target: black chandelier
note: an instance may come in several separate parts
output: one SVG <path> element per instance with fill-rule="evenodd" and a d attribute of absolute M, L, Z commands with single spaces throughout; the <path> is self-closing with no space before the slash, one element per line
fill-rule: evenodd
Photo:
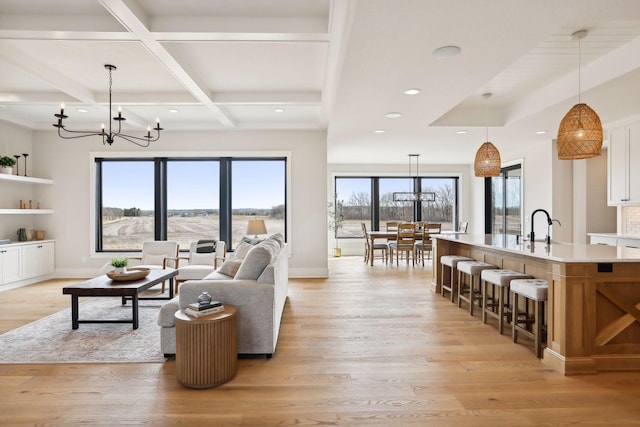
<path fill-rule="evenodd" d="M 164 129 L 161 128 L 159 119 L 156 120 L 156 127 L 153 128 L 155 135 L 151 133 L 152 129 L 150 125 L 147 128 L 147 135 L 140 137 L 124 134 L 121 129 L 122 123 L 126 118 L 122 116 L 121 107 L 118 108 L 118 115 L 112 118 L 117 122 L 117 131 L 114 132 L 112 128 L 112 120 L 109 120 L 109 128 L 107 133 L 103 122 L 101 132 L 81 131 L 68 130 L 63 124 L 63 120 L 69 117 L 64 114 L 64 103 L 63 103 L 59 114 L 54 114 L 58 121 L 52 125 L 58 129 L 58 135 L 64 139 L 73 139 L 94 136 L 102 136 L 103 144 L 112 145 L 116 136 L 141 147 L 148 147 L 150 143 L 158 140 L 160 136 L 160 131 Z M 115 65 L 105 64 L 105 69 L 109 70 L 109 116 L 112 117 L 112 71 L 117 69 Z M 76 136 L 63 134 L 63 131 L 69 134 L 77 134 Z"/>

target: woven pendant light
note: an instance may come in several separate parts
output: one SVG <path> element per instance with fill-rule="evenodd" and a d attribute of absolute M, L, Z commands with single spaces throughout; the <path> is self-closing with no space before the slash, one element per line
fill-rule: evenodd
<path fill-rule="evenodd" d="M 586 104 L 580 102 L 580 40 L 587 35 L 587 30 L 581 30 L 572 34 L 572 39 L 577 39 L 579 44 L 578 53 L 579 60 L 578 69 L 578 104 L 574 105 L 570 110 L 563 118 L 560 124 L 557 137 L 558 158 L 562 160 L 567 160 L 584 159 L 599 156 L 601 153 L 603 138 L 603 133 L 600 119 L 596 112 Z"/>
<path fill-rule="evenodd" d="M 486 140 L 477 151 L 475 156 L 474 167 L 475 177 L 490 177 L 499 176 L 501 172 L 501 161 L 500 154 L 496 147 L 490 142 L 488 140 L 488 124 L 487 101 L 491 94 L 492 93 L 486 93 L 482 95 L 485 99 L 485 112 L 486 134 Z"/>

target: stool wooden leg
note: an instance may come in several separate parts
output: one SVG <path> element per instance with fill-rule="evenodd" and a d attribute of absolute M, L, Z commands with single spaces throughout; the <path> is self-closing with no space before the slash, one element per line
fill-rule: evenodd
<path fill-rule="evenodd" d="M 534 322 L 535 337 L 534 344 L 535 348 L 535 352 L 538 358 L 542 357 L 542 351 L 541 340 L 542 342 L 543 306 L 544 308 L 543 302 L 535 301 L 535 324 Z"/>
<path fill-rule="evenodd" d="M 517 343 L 517 339 L 518 311 L 518 295 L 514 294 L 512 294 L 513 303 L 512 324 L 512 338 L 514 343 Z"/>
<path fill-rule="evenodd" d="M 505 287 L 503 286 L 498 286 L 499 290 L 498 305 L 498 326 L 499 334 L 503 335 L 504 317 L 504 305 L 505 301 L 504 295 Z"/>
<path fill-rule="evenodd" d="M 487 322 L 487 313 L 486 311 L 488 299 L 487 297 L 488 289 L 488 282 L 480 280 L 481 285 L 482 303 L 482 322 L 485 323 Z"/>
<path fill-rule="evenodd" d="M 460 271 L 458 271 L 458 307 L 461 308 L 462 301 L 461 297 L 462 293 L 463 283 L 462 272 Z"/>
<path fill-rule="evenodd" d="M 451 296 L 451 302 L 454 303 L 454 294 L 456 290 L 459 292 L 459 287 L 458 289 L 456 282 L 455 284 L 455 279 L 454 268 L 452 267 L 450 268 L 451 278 L 451 293 L 450 298 Z"/>

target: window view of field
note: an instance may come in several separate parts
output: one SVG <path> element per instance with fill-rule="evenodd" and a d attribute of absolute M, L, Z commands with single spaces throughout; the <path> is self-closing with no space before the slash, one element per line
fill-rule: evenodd
<path fill-rule="evenodd" d="M 371 189 L 372 182 L 370 178 L 336 178 L 336 204 L 338 212 L 343 215 L 344 223 L 338 234 L 340 238 L 362 237 L 361 222 L 365 223 L 368 230 L 371 230 L 371 208 L 372 204 Z M 425 221 L 442 224 L 442 230 L 454 230 L 454 223 L 456 194 L 455 193 L 456 183 L 454 178 L 421 178 L 421 191 L 435 193 L 435 202 L 422 202 L 422 221 Z M 378 206 L 380 222 L 380 229 L 384 229 L 384 222 L 389 221 L 415 221 L 414 212 L 414 202 L 398 202 L 393 200 L 393 192 L 413 191 L 411 178 L 379 178 L 379 192 L 380 196 Z"/>
<path fill-rule="evenodd" d="M 102 247 L 104 251 L 119 251 L 140 250 L 144 241 L 154 240 L 156 213 L 153 208 L 155 195 L 154 180 L 154 162 L 142 161 L 103 162 L 102 171 Z M 203 239 L 220 239 L 220 206 L 219 161 L 176 160 L 167 162 L 167 240 L 178 241 L 181 250 L 187 250 L 191 242 Z M 285 161 L 240 161 L 232 162 L 233 177 L 232 182 L 231 227 L 232 241 L 227 243 L 229 248 L 233 248 L 246 234 L 248 221 L 254 219 L 264 219 L 268 233 L 285 232 Z"/>

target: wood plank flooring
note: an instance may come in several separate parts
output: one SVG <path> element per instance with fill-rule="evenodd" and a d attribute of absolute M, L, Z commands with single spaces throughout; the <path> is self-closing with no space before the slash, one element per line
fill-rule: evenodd
<path fill-rule="evenodd" d="M 0 425 L 153 425 L 278 426 L 295 425 L 377 426 L 516 426 L 581 424 L 609 426 L 640 424 L 640 373 L 607 373 L 591 376 L 565 377 L 548 369 L 534 356 L 531 343 L 513 344 L 509 335 L 500 336 L 494 323 L 482 324 L 480 319 L 430 291 L 430 268 L 381 264 L 378 259 L 372 268 L 357 257 L 330 259 L 330 279 L 291 280 L 277 351 L 272 359 L 240 359 L 237 375 L 229 382 L 215 389 L 193 390 L 182 387 L 174 377 L 175 362 L 139 364 L 0 365 Z M 61 295 L 61 287 L 70 281 L 57 280 L 1 293 L 0 331 L 4 332 L 70 305 L 70 297 Z"/>

